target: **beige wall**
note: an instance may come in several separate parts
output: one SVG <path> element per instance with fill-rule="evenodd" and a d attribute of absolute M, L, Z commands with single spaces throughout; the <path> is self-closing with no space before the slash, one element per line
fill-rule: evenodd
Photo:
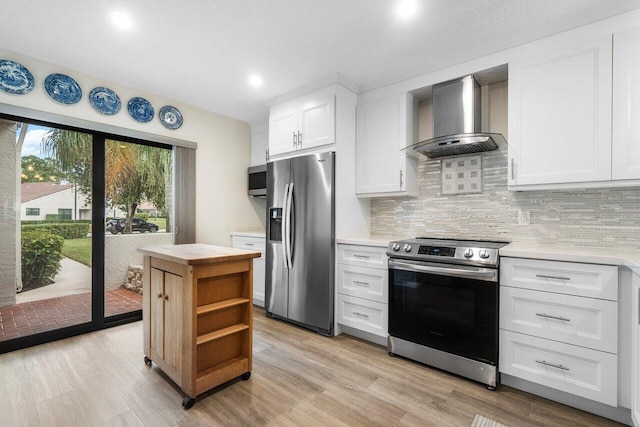
<path fill-rule="evenodd" d="M 197 143 L 196 162 L 196 241 L 203 243 L 230 245 L 229 231 L 263 228 L 261 219 L 246 193 L 247 176 L 246 171 L 250 163 L 250 129 L 248 124 L 149 93 L 82 73 L 6 50 L 0 48 L 0 58 L 13 60 L 25 65 L 34 75 L 37 86 L 27 95 L 13 95 L 0 92 L 0 112 L 8 106 L 16 106 L 58 115 L 63 119 L 67 117 L 84 120 L 98 125 L 103 124 L 119 127 L 124 135 L 130 131 L 147 133 L 152 140 L 154 136 L 173 138 Z M 48 74 L 57 72 L 70 75 L 79 83 L 83 91 L 83 99 L 76 105 L 62 105 L 49 98 L 43 87 L 43 81 Z M 87 97 L 90 90 L 97 86 L 105 86 L 114 90 L 120 97 L 123 107 L 119 113 L 113 116 L 105 116 L 95 111 L 89 103 Z M 133 120 L 126 111 L 126 103 L 132 96 L 143 96 L 151 102 L 157 115 L 151 122 L 142 124 Z M 173 105 L 183 113 L 184 125 L 176 130 L 168 130 L 158 121 L 157 112 L 163 105 Z"/>

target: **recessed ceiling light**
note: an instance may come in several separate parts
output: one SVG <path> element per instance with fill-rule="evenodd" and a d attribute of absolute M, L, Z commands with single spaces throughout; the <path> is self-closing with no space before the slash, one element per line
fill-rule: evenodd
<path fill-rule="evenodd" d="M 417 4 L 417 0 L 401 0 L 397 3 L 396 10 L 397 17 L 403 20 L 408 20 L 416 14 L 418 6 Z"/>
<path fill-rule="evenodd" d="M 261 86 L 263 82 L 262 78 L 259 75 L 253 74 L 249 76 L 248 80 L 250 85 L 254 87 L 259 87 Z"/>
<path fill-rule="evenodd" d="M 131 16 L 127 13 L 122 11 L 111 11 L 109 14 L 112 24 L 117 28 L 121 30 L 131 30 L 133 27 L 133 20 Z"/>

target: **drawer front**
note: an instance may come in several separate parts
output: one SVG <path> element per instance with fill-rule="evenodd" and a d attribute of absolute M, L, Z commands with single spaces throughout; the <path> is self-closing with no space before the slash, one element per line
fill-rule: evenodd
<path fill-rule="evenodd" d="M 552 261 L 531 259 L 511 258 L 506 257 L 500 259 L 501 263 L 500 270 L 500 279 L 502 285 L 531 289 L 618 301 L 618 267 L 611 266 Z"/>
<path fill-rule="evenodd" d="M 617 354 L 618 350 L 618 302 L 545 292 L 501 286 L 500 293 L 500 328 L 585 347 Z"/>
<path fill-rule="evenodd" d="M 264 257 L 266 245 L 265 242 L 265 238 L 250 237 L 242 236 L 232 236 L 232 244 L 233 248 L 240 249 L 259 251 L 262 253 L 262 257 Z"/>
<path fill-rule="evenodd" d="M 338 323 L 380 336 L 387 337 L 388 333 L 388 305 L 373 301 L 346 295 L 338 294 Z"/>
<path fill-rule="evenodd" d="M 340 264 L 338 266 L 338 293 L 346 294 L 388 304 L 388 270 L 370 268 Z"/>
<path fill-rule="evenodd" d="M 343 244 L 338 244 L 338 263 L 368 267 L 387 269 L 388 265 L 387 261 L 386 248 L 370 246 L 366 246 Z"/>
<path fill-rule="evenodd" d="M 501 372 L 536 383 L 612 406 L 617 406 L 617 356 L 612 354 L 503 330 L 500 330 L 500 356 L 499 367 Z"/>

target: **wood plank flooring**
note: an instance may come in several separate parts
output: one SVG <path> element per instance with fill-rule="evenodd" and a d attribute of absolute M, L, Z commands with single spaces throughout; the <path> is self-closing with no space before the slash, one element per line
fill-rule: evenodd
<path fill-rule="evenodd" d="M 149 369 L 143 362 L 142 321 L 10 353 L 0 355 L 0 426 L 344 426 L 470 426 L 475 415 L 479 414 L 510 426 L 613 426 L 617 423 L 504 386 L 493 393 L 481 385 L 401 358 L 388 356 L 385 348 L 344 335 L 328 338 L 266 317 L 263 310 L 255 309 L 254 358 L 252 375 L 249 381 L 236 380 L 201 395 L 191 410 L 184 410 L 181 405 L 183 394 L 155 365 Z"/>

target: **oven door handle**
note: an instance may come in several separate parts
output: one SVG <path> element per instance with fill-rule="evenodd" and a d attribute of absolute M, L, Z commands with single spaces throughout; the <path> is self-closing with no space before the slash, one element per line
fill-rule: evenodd
<path fill-rule="evenodd" d="M 451 267 L 445 267 L 430 265 L 425 265 L 391 259 L 390 259 L 388 264 L 390 269 L 401 270 L 422 273 L 426 273 L 472 279 L 495 282 L 498 282 L 498 274 L 497 270 L 484 268 L 472 268 L 466 269 Z"/>

